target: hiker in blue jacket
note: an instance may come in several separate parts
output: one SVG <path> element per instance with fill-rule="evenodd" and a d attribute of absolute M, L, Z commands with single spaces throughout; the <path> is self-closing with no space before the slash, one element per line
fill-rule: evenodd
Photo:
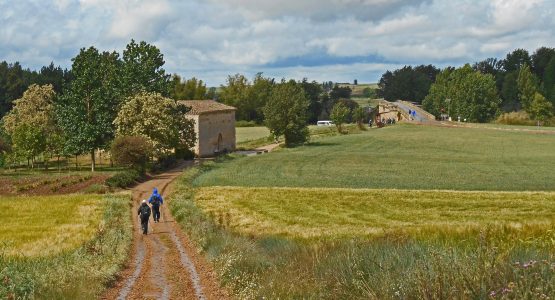
<path fill-rule="evenodd" d="M 155 223 L 158 223 L 160 218 L 160 207 L 163 203 L 163 199 L 161 195 L 158 192 L 157 188 L 153 188 L 153 192 L 148 201 L 152 206 L 153 212 L 154 214 L 153 218 Z"/>

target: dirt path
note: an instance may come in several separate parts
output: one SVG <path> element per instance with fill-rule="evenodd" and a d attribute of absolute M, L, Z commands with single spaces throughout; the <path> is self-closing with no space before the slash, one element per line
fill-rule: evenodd
<path fill-rule="evenodd" d="M 133 247 L 129 264 L 113 287 L 104 294 L 103 299 L 228 299 L 227 295 L 220 287 L 215 275 L 201 255 L 196 252 L 190 240 L 185 236 L 172 217 L 168 208 L 170 183 L 179 175 L 184 168 L 191 166 L 193 162 L 187 162 L 170 171 L 159 175 L 133 188 L 133 204 L 132 211 L 134 227 Z M 137 209 L 142 199 L 147 199 L 155 186 L 164 197 L 165 202 L 161 209 L 161 219 L 159 223 L 153 223 L 152 217 L 149 226 L 149 234 L 144 236 L 141 231 L 137 216 Z"/>

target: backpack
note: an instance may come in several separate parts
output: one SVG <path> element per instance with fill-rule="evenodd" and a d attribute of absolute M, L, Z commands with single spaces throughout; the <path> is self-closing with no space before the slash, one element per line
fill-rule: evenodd
<path fill-rule="evenodd" d="M 141 218 L 145 218 L 149 217 L 151 212 L 150 211 L 150 207 L 149 209 L 148 205 L 141 205 L 140 210 L 140 212 Z"/>
<path fill-rule="evenodd" d="M 159 196 L 158 195 L 154 195 L 151 203 L 152 203 L 153 206 L 160 206 L 161 202 L 161 200 Z"/>

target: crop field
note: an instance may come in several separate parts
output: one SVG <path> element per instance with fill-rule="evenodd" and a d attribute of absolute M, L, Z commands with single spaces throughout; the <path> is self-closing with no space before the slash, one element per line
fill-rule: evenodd
<path fill-rule="evenodd" d="M 39 195 L 62 194 L 68 194 L 82 191 L 86 191 L 89 186 L 103 184 L 106 179 L 112 175 L 108 172 L 98 172 L 94 175 L 89 172 L 59 172 L 51 171 L 50 173 L 37 171 L 20 171 L 16 172 L 10 171 L 5 171 L 0 174 L 0 184 L 3 188 L 0 191 L 0 195 L 8 196 L 23 195 Z"/>
<path fill-rule="evenodd" d="M 0 217 L 7 226 L 0 226 L 0 238 L 4 243 L 8 254 L 28 256 L 46 256 L 73 249 L 79 246 L 92 237 L 96 230 L 100 221 L 102 196 L 96 195 L 71 195 L 65 196 L 4 197 L 0 197 Z"/>
<path fill-rule="evenodd" d="M 3 280 L 0 284 L 0 299 L 91 299 L 98 298 L 108 282 L 114 280 L 117 271 L 121 269 L 128 255 L 131 242 L 131 221 L 129 217 L 129 195 L 74 195 L 18 197 L 4 196 L 0 198 L 0 214 L 3 224 L 0 228 L 0 276 Z"/>
<path fill-rule="evenodd" d="M 412 236 L 427 237 L 433 236 L 437 233 L 461 235 L 476 232 L 485 227 L 505 226 L 509 229 L 531 232 L 544 230 L 555 227 L 555 193 L 474 192 L 346 189 L 298 188 L 255 188 L 233 187 L 206 187 L 198 190 L 196 194 L 196 202 L 207 213 L 239 233 L 258 236 L 273 235 L 308 238 L 331 236 L 335 237 L 344 236 L 383 236 L 393 232 L 403 232 Z"/>
<path fill-rule="evenodd" d="M 278 151 L 269 155 L 234 159 L 195 179 L 194 184 L 198 186 L 307 187 L 366 188 L 469 190 L 514 191 L 555 191 L 555 139 L 552 135 L 473 128 L 448 128 L 407 125 L 398 125 L 379 129 L 374 129 L 358 134 L 333 136 L 315 140 L 306 146 Z"/>

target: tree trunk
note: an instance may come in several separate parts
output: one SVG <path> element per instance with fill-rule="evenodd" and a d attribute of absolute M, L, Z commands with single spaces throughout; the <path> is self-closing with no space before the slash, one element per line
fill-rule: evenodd
<path fill-rule="evenodd" d="M 62 171 L 61 170 L 60 161 L 60 157 L 58 154 L 57 158 L 58 172 Z"/>
<path fill-rule="evenodd" d="M 78 168 L 78 156 L 76 153 L 75 157 L 75 161 L 76 171 Z"/>
<path fill-rule="evenodd" d="M 91 172 L 95 172 L 95 151 L 93 150 L 91 150 Z"/>

